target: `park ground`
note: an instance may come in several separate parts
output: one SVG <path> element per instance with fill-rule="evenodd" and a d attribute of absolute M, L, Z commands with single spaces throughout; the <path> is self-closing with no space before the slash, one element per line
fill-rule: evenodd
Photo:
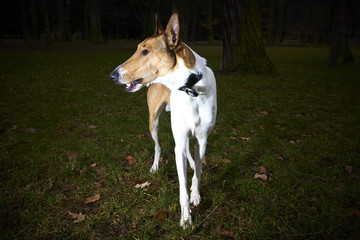
<path fill-rule="evenodd" d="M 218 72 L 221 55 L 221 45 L 190 44 L 192 48 L 207 59 L 217 78 L 218 96 L 218 113 L 216 126 L 209 138 L 201 186 L 202 201 L 199 207 L 192 209 L 193 226 L 185 230 L 179 227 L 180 211 L 173 142 L 168 113 L 162 115 L 160 125 L 160 138 L 163 149 L 159 173 L 149 174 L 153 153 L 153 142 L 148 131 L 148 115 L 145 89 L 135 93 L 126 93 L 123 86 L 116 86 L 108 77 L 110 72 L 132 54 L 137 46 L 135 41 L 112 41 L 99 45 L 84 42 L 56 43 L 49 45 L 35 42 L 13 41 L 0 41 L 0 48 L 0 162 L 0 205 L 0 239 L 360 239 L 360 47 L 358 43 L 351 44 L 356 62 L 328 69 L 329 45 L 299 46 L 295 43 L 267 46 L 266 51 L 276 67 L 277 73 L 270 75 L 223 75 Z"/>

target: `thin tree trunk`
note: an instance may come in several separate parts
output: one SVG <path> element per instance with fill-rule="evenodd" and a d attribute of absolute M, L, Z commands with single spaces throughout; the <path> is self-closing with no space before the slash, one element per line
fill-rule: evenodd
<path fill-rule="evenodd" d="M 220 65 L 220 71 L 224 73 L 233 72 L 237 71 L 239 66 L 239 60 L 240 54 L 238 46 L 238 41 L 239 23 L 240 18 L 238 13 L 238 1 L 234 0 L 222 0 L 221 3 L 223 30 L 222 38 L 223 42 L 223 52 L 222 59 Z"/>
<path fill-rule="evenodd" d="M 47 6 L 48 0 L 41 0 L 41 10 L 43 17 L 44 24 L 45 36 L 45 40 L 47 44 L 51 44 L 52 42 L 50 28 L 50 23 L 49 19 Z"/>
<path fill-rule="evenodd" d="M 197 1 L 195 1 L 193 2 L 192 11 L 192 20 L 191 31 L 191 35 L 190 40 L 192 43 L 196 41 L 196 34 L 197 18 L 197 13 L 198 15 L 197 8 L 198 6 Z"/>
<path fill-rule="evenodd" d="M 39 26 L 38 28 L 37 16 L 36 5 L 35 0 L 30 0 L 30 10 L 31 18 L 32 30 L 33 38 L 38 40 L 39 41 L 40 41 Z"/>
<path fill-rule="evenodd" d="M 28 8 L 27 3 L 29 1 L 23 0 L 22 1 L 22 22 L 23 38 L 26 40 L 30 39 L 29 38 L 29 34 L 27 16 L 27 6 Z"/>
<path fill-rule="evenodd" d="M 347 33 L 346 26 L 346 6 L 347 0 L 333 0 L 332 2 L 333 14 L 333 18 L 332 41 L 329 60 L 328 67 L 332 67 L 338 64 L 345 63 L 350 63 L 354 62 L 354 57 L 351 51 L 349 46 Z"/>
<path fill-rule="evenodd" d="M 90 30 L 90 21 L 89 23 L 90 9 L 89 11 L 90 5 L 89 0 L 85 0 L 84 3 L 84 38 L 85 40 L 89 40 L 91 39 Z"/>
<path fill-rule="evenodd" d="M 209 26 L 208 33 L 208 42 L 209 44 L 213 44 L 215 43 L 214 38 L 212 23 L 212 0 L 208 0 L 208 28 Z"/>

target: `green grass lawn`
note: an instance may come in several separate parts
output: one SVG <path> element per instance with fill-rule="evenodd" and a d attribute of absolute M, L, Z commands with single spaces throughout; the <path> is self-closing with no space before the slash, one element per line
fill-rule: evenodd
<path fill-rule="evenodd" d="M 108 77 L 110 72 L 132 54 L 137 43 L 121 41 L 98 45 L 83 42 L 59 43 L 49 46 L 32 42 L 1 41 L 0 46 L 0 127 L 1 239 L 267 239 L 351 239 L 360 238 L 360 48 L 357 44 L 351 47 L 358 63 L 344 65 L 331 69 L 327 67 L 329 46 L 285 47 L 268 47 L 267 51 L 277 70 L 277 74 L 258 76 L 221 75 L 218 71 L 221 55 L 221 46 L 193 45 L 193 49 L 208 60 L 208 65 L 215 71 L 218 87 L 218 121 L 209 139 L 201 186 L 202 201 L 199 207 L 192 209 L 193 226 L 185 231 L 179 227 L 180 213 L 177 176 L 173 151 L 174 147 L 168 113 L 162 115 L 160 126 L 160 137 L 163 149 L 159 173 L 149 174 L 154 151 L 152 138 L 148 132 L 148 114 L 146 102 L 146 89 L 133 93 L 125 92 L 124 87 L 115 85 Z M 133 187 L 147 181 L 152 184 L 142 189 Z M 85 203 L 91 196 L 97 196 L 92 203 Z"/>

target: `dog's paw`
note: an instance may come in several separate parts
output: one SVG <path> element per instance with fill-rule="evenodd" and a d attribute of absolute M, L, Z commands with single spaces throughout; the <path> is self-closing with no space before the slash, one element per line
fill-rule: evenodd
<path fill-rule="evenodd" d="M 198 206 L 200 203 L 201 199 L 200 194 L 196 194 L 192 192 L 191 195 L 190 199 L 190 203 L 194 206 Z"/>
<path fill-rule="evenodd" d="M 159 167 L 158 165 L 153 165 L 150 169 L 150 173 L 152 174 L 158 171 Z"/>
<path fill-rule="evenodd" d="M 181 219 L 180 221 L 180 225 L 184 230 L 191 226 L 192 224 L 192 220 L 190 214 L 188 218 Z"/>

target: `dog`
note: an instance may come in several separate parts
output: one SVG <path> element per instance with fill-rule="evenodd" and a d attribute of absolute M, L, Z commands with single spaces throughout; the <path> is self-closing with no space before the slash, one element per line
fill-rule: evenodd
<path fill-rule="evenodd" d="M 210 68 L 206 66 L 206 61 L 180 40 L 180 29 L 178 13 L 174 11 L 164 31 L 156 14 L 155 21 L 155 34 L 138 44 L 136 51 L 129 59 L 119 66 L 110 74 L 110 78 L 117 84 L 125 84 L 127 92 L 136 92 L 144 86 L 149 86 L 147 97 L 149 112 L 149 128 L 155 143 L 155 152 L 154 163 L 149 171 L 154 172 L 159 168 L 160 148 L 157 134 L 159 117 L 162 110 L 170 107 L 171 125 L 175 146 L 175 156 L 179 185 L 181 213 L 180 226 L 184 228 L 192 224 L 190 205 L 198 206 L 201 200 L 199 188 L 201 177 L 202 160 L 205 155 L 207 144 L 207 139 L 215 124 L 217 111 L 217 97 L 216 82 L 214 74 Z M 194 170 L 192 181 L 190 199 L 187 190 L 187 159 Z M 189 137 L 196 137 L 195 154 L 195 160 L 192 159 L 189 149 Z"/>

